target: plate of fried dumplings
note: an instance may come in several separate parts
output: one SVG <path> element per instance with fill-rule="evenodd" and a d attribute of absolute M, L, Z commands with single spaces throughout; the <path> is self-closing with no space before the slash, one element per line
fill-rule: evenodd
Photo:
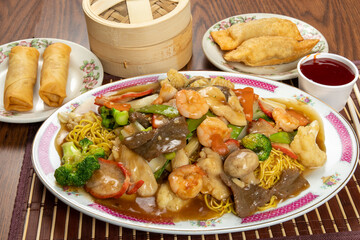
<path fill-rule="evenodd" d="M 53 113 L 56 109 L 72 99 L 102 84 L 104 72 L 100 61 L 91 51 L 80 45 L 69 41 L 51 38 L 32 38 L 13 42 L 0 46 L 0 91 L 3 95 L 0 99 L 0 121 L 14 123 L 26 123 L 43 121 Z"/>
<path fill-rule="evenodd" d="M 252 13 L 233 16 L 218 22 L 208 29 L 204 35 L 202 42 L 203 51 L 210 62 L 223 71 L 243 73 L 254 75 L 274 80 L 285 80 L 297 77 L 296 64 L 304 56 L 312 53 L 329 51 L 328 43 L 323 35 L 316 29 L 310 25 L 298 19 L 276 14 L 258 13 Z"/>

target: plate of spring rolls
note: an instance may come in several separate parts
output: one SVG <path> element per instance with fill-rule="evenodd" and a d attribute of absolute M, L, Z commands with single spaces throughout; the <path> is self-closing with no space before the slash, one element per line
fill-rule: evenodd
<path fill-rule="evenodd" d="M 230 17 L 220 21 L 215 24 L 207 30 L 203 37 L 202 44 L 203 51 L 210 62 L 223 71 L 242 73 L 258 76 L 274 80 L 286 80 L 297 77 L 296 64 L 304 56 L 312 53 L 329 51 L 328 43 L 323 35 L 316 29 L 310 25 L 298 19 L 276 14 L 258 13 L 249 13 Z"/>
<path fill-rule="evenodd" d="M 104 74 L 102 65 L 99 59 L 91 51 L 80 45 L 69 41 L 51 38 L 34 38 L 16 41 L 0 46 L 0 93 L 2 93 L 0 100 L 0 121 L 14 123 L 24 123 L 39 122 L 46 119 L 59 107 L 76 97 L 96 87 L 101 86 Z"/>

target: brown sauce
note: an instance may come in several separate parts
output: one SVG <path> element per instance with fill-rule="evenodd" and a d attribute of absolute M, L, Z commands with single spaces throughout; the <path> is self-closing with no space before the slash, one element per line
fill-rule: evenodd
<path fill-rule="evenodd" d="M 62 148 L 61 146 L 64 142 L 65 141 L 65 137 L 67 136 L 69 132 L 66 128 L 64 124 L 60 123 L 61 127 L 55 139 L 55 146 L 57 153 L 58 151 L 59 156 L 63 156 Z"/>
<path fill-rule="evenodd" d="M 205 203 L 205 201 L 200 197 L 195 198 L 190 200 L 190 202 L 178 212 L 170 212 L 165 210 L 157 209 L 155 197 L 136 197 L 136 195 L 124 195 L 118 199 L 94 199 L 94 201 L 115 211 L 122 214 L 139 219 L 148 221 L 153 222 L 161 222 L 172 221 L 174 222 L 190 220 L 204 220 L 221 217 L 221 215 L 213 211 L 209 210 Z"/>

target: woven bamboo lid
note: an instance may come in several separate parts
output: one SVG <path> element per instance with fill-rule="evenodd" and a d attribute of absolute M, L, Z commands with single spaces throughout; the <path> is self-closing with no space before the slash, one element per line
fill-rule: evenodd
<path fill-rule="evenodd" d="M 94 36 L 99 40 L 112 46 L 127 47 L 138 47 L 147 46 L 160 43 L 176 36 L 188 26 L 191 18 L 190 0 L 83 0 L 83 9 L 85 14 L 88 30 L 88 34 Z"/>
<path fill-rule="evenodd" d="M 131 1 L 118 0 L 114 1 L 104 0 L 93 0 L 90 4 L 93 12 L 101 17 L 106 20 L 121 23 L 126 23 L 130 25 L 129 8 L 135 7 L 136 12 L 143 8 L 140 15 L 135 13 L 135 17 L 142 17 L 142 19 L 147 19 L 143 17 L 151 17 L 151 20 L 156 19 L 165 15 L 175 9 L 178 4 L 179 0 L 161 0 L 139 1 L 135 4 L 131 4 Z M 145 10 L 150 11 L 151 9 L 151 16 L 148 12 L 144 14 Z M 130 14 L 133 14 L 135 12 L 130 9 Z"/>

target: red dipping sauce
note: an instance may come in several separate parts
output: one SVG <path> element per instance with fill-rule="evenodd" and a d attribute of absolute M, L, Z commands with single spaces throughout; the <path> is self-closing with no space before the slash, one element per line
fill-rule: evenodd
<path fill-rule="evenodd" d="M 342 85 L 346 84 L 350 82 L 354 79 L 355 75 L 349 66 L 339 61 L 333 59 L 327 58 L 315 58 L 305 62 L 301 64 L 300 69 L 303 74 L 309 79 L 317 83 L 325 85 L 335 86 Z"/>

